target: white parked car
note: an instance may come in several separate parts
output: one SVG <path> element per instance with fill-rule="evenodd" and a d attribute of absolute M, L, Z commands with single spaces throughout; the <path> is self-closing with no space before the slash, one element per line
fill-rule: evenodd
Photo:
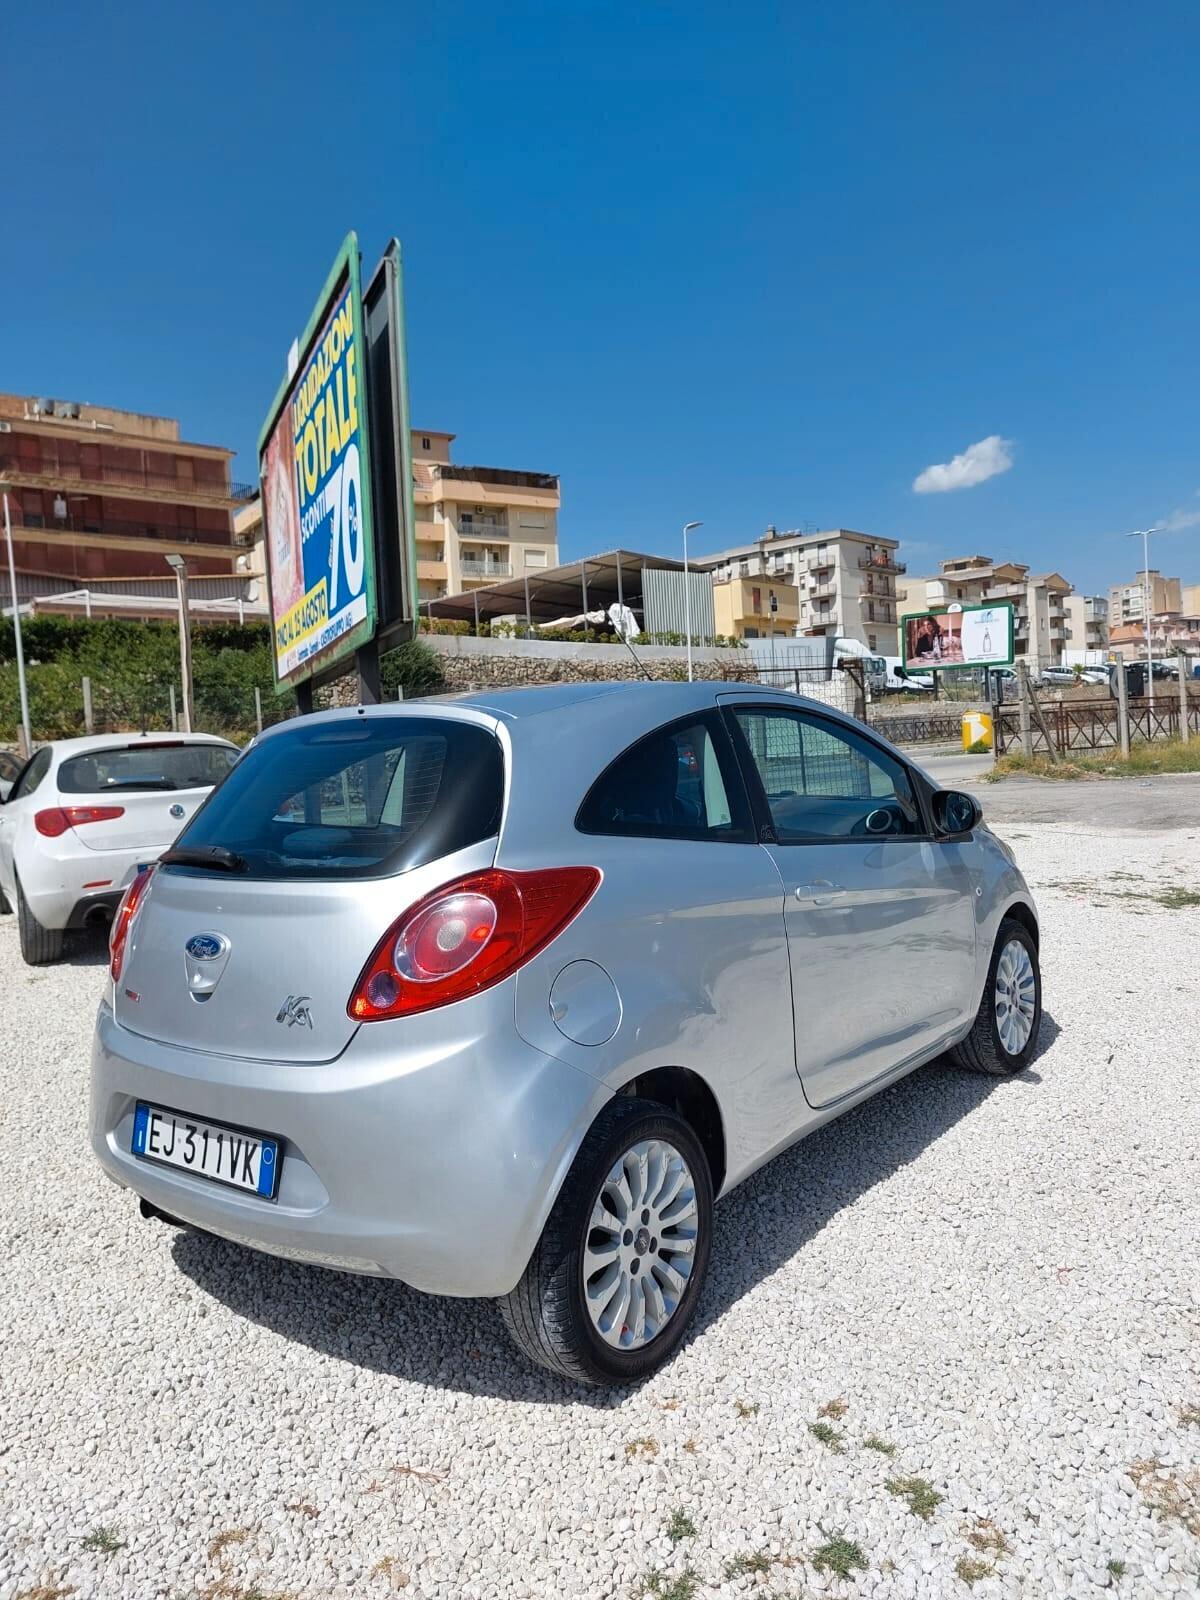
<path fill-rule="evenodd" d="M 50 962 L 60 955 L 65 932 L 110 919 L 139 866 L 155 861 L 241 754 L 231 742 L 206 734 L 117 734 L 56 741 L 40 748 L 20 773 L 0 809 L 0 910 L 16 910 L 22 955 L 29 965 Z"/>
<path fill-rule="evenodd" d="M 0 803 L 6 800 L 14 782 L 19 774 L 23 764 L 18 757 L 8 750 L 0 750 Z"/>

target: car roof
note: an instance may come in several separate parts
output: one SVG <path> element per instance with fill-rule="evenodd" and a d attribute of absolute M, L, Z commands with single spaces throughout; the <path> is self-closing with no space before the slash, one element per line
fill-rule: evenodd
<path fill-rule="evenodd" d="M 144 744 L 148 747 L 157 744 L 210 744 L 238 748 L 231 741 L 218 736 L 200 733 L 178 733 L 154 731 L 145 733 L 121 732 L 50 741 L 49 746 L 59 760 L 116 747 L 122 748 Z"/>

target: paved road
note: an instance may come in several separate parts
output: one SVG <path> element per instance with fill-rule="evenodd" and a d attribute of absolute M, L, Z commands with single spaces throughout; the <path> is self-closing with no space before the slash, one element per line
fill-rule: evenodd
<path fill-rule="evenodd" d="M 922 766 L 941 785 L 963 787 L 978 797 L 989 820 L 1004 823 L 1034 822 L 1143 832 L 1179 828 L 1192 829 L 1200 836 L 1200 774 L 1169 774 L 1146 779 L 1127 778 L 1068 781 L 1013 777 L 994 784 L 982 781 L 992 764 L 991 757 L 956 754 L 921 755 L 913 753 Z"/>

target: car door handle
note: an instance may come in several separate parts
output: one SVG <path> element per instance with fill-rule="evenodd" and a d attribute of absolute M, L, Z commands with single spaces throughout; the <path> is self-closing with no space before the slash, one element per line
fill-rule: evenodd
<path fill-rule="evenodd" d="M 802 902 L 811 902 L 818 906 L 830 904 L 834 898 L 844 891 L 828 880 L 820 879 L 794 887 L 793 895 L 796 900 Z"/>

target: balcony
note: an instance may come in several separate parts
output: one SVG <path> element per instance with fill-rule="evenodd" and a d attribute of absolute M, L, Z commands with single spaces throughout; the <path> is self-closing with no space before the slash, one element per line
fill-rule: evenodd
<path fill-rule="evenodd" d="M 477 520 L 467 522 L 460 519 L 458 529 L 459 540 L 508 543 L 511 537 L 507 521 L 493 523 Z"/>
<path fill-rule="evenodd" d="M 472 560 L 464 557 L 460 563 L 460 572 L 463 580 L 490 581 L 508 578 L 513 575 L 511 562 L 492 560 Z"/>
<path fill-rule="evenodd" d="M 808 571 L 813 573 L 832 569 L 836 565 L 835 558 L 829 555 L 821 556 L 814 555 L 809 558 L 808 565 Z"/>
<path fill-rule="evenodd" d="M 904 574 L 907 570 L 906 564 L 898 561 L 889 553 L 860 555 L 858 562 L 859 569 L 878 571 L 894 574 Z"/>
<path fill-rule="evenodd" d="M 92 484 L 101 494 L 107 488 L 131 488 L 159 493 L 163 498 L 192 497 L 213 501 L 246 503 L 259 493 L 257 484 L 240 483 L 190 478 L 175 474 L 158 474 L 147 469 L 118 467 L 99 461 L 91 463 L 59 463 L 42 459 L 36 463 L 24 463 L 15 457 L 0 457 L 0 477 L 27 486 L 54 489 L 66 483 Z"/>
<path fill-rule="evenodd" d="M 117 519 L 68 517 L 47 519 L 28 516 L 16 511 L 13 520 L 13 538 L 55 541 L 66 535 L 62 542 L 73 545 L 106 544 L 116 548 L 137 548 L 128 543 L 132 540 L 151 543 L 169 549 L 179 545 L 203 545 L 231 554 L 245 542 L 236 540 L 231 530 L 211 530 L 174 527 L 161 524 L 134 522 Z"/>
<path fill-rule="evenodd" d="M 836 594 L 836 585 L 830 584 L 824 584 L 813 588 L 808 591 L 806 596 L 810 601 L 832 600 Z"/>

